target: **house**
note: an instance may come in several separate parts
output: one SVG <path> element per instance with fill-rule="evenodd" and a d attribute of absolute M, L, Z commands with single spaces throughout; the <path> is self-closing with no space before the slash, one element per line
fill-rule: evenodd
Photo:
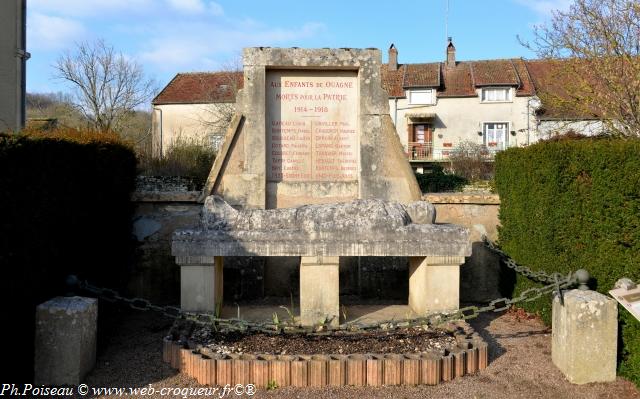
<path fill-rule="evenodd" d="M 600 116 L 598 110 L 586 111 L 584 106 L 573 106 L 571 102 L 580 101 L 580 95 L 568 92 L 572 89 L 562 82 L 571 77 L 565 75 L 575 73 L 561 64 L 567 61 L 531 60 L 526 63 L 538 95 L 544 98 L 550 97 L 546 104 L 541 104 L 536 113 L 537 123 L 537 133 L 539 137 L 548 137 L 554 134 L 570 131 L 574 131 L 586 135 L 597 135 L 607 132 L 607 127 Z"/>
<path fill-rule="evenodd" d="M 552 61 L 542 60 L 525 60 L 521 58 L 462 61 L 456 60 L 456 49 L 450 37 L 445 48 L 445 59 L 440 62 L 403 64 L 399 62 L 398 49 L 392 44 L 388 51 L 388 63 L 381 65 L 382 84 L 389 96 L 390 115 L 406 154 L 413 167 L 418 168 L 425 163 L 447 161 L 461 143 L 472 143 L 480 145 L 489 160 L 495 152 L 511 147 L 528 145 L 559 130 L 600 131 L 602 125 L 595 125 L 593 115 L 568 115 L 561 110 L 541 105 L 538 92 L 561 90 L 562 84 L 554 78 Z M 242 72 L 212 72 L 208 73 L 179 73 L 154 100 L 153 126 L 155 154 L 162 154 L 179 137 L 212 137 L 212 144 L 219 143 L 232 113 L 236 90 L 242 87 L 243 79 Z"/>
<path fill-rule="evenodd" d="M 535 107 L 531 105 L 535 96 L 535 90 L 524 59 L 501 59 L 474 61 L 456 61 L 456 47 L 449 38 L 446 48 L 446 56 L 443 62 L 404 64 L 398 63 L 398 51 L 393 44 L 389 49 L 389 62 L 382 66 L 383 85 L 389 94 L 390 113 L 403 146 L 411 162 L 446 160 L 460 143 L 467 142 L 485 145 L 490 154 L 509 147 L 526 145 L 535 140 Z"/>
<path fill-rule="evenodd" d="M 238 89 L 242 88 L 243 82 L 243 72 L 231 72 L 187 73 L 179 73 L 168 84 L 152 101 L 153 110 L 152 117 L 152 137 L 153 153 L 155 157 L 165 155 L 169 147 L 180 141 L 193 141 L 217 148 L 235 111 L 235 96 Z"/>
<path fill-rule="evenodd" d="M 26 50 L 26 0 L 8 0 L 0 2 L 0 131 L 16 131 L 24 128 L 25 120 L 26 78 L 26 62 L 30 55 Z"/>

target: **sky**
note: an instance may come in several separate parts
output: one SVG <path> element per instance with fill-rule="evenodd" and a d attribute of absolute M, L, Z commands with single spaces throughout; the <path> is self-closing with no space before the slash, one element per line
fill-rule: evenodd
<path fill-rule="evenodd" d="M 69 86 L 54 78 L 52 66 L 60 55 L 73 49 L 77 43 L 102 39 L 130 59 L 141 64 L 147 76 L 155 80 L 159 88 L 163 87 L 179 72 L 220 70 L 238 64 L 243 47 L 267 46 L 276 47 L 344 47 L 361 48 L 374 47 L 382 50 L 384 63 L 391 43 L 399 50 L 399 63 L 435 62 L 444 60 L 447 32 L 452 38 L 457 50 L 457 60 L 470 60 L 517 57 L 535 58 L 534 54 L 519 44 L 517 37 L 532 38 L 532 26 L 548 21 L 554 9 L 567 10 L 571 0 L 447 0 L 430 0 L 387 0 L 383 1 L 337 0 L 306 1 L 210 0 L 27 0 L 27 48 L 32 56 L 27 65 L 27 92 L 69 92 Z"/>

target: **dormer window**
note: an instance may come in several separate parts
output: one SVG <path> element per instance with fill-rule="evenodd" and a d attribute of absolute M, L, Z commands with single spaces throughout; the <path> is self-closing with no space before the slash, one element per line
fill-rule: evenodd
<path fill-rule="evenodd" d="M 511 88 L 505 87 L 507 88 L 498 88 L 493 87 L 489 88 L 483 88 L 481 91 L 481 102 L 508 102 L 512 101 L 511 96 Z"/>
<path fill-rule="evenodd" d="M 418 90 L 409 90 L 408 94 L 409 100 L 409 104 L 414 105 L 431 105 L 435 104 L 434 97 L 434 89 L 420 89 Z"/>

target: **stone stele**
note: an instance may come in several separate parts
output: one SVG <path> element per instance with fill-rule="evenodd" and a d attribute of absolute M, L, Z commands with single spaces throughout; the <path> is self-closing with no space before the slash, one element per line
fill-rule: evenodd
<path fill-rule="evenodd" d="M 611 298 L 594 291 L 571 290 L 564 293 L 564 305 L 562 305 L 558 296 L 554 297 L 552 315 L 552 361 L 565 375 L 570 382 L 577 384 L 614 381 L 616 377 L 617 338 L 617 302 Z"/>
<path fill-rule="evenodd" d="M 204 190 L 204 196 L 218 194 L 234 207 L 251 208 L 286 208 L 310 204 L 343 202 L 358 199 L 382 199 L 406 203 L 421 199 L 421 192 L 407 160 L 389 114 L 388 97 L 381 85 L 381 55 L 378 49 L 290 49 L 261 47 L 243 49 L 244 85 L 235 98 L 237 115 L 226 134 L 223 146 L 217 156 Z"/>
<path fill-rule="evenodd" d="M 76 296 L 74 297 L 57 297 L 37 306 L 36 315 L 34 381 L 36 385 L 58 386 L 63 385 L 78 385 L 89 371 L 94 367 L 96 359 L 97 317 L 98 312 L 97 299 Z"/>

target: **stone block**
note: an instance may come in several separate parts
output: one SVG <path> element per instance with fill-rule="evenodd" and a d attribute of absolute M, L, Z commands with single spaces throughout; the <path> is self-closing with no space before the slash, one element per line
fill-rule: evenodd
<path fill-rule="evenodd" d="M 39 305 L 36 309 L 35 360 L 34 381 L 36 385 L 78 385 L 86 375 L 94 367 L 96 359 L 96 348 L 98 305 L 96 298 L 74 297 L 57 297 Z"/>
<path fill-rule="evenodd" d="M 571 290 L 564 293 L 564 306 L 560 303 L 560 299 L 557 295 L 553 300 L 552 321 L 552 361 L 565 375 L 568 380 L 575 384 L 614 381 L 616 377 L 617 335 L 617 301 L 594 291 Z"/>
<path fill-rule="evenodd" d="M 419 315 L 424 315 L 429 312 L 454 310 L 459 309 L 460 266 L 464 261 L 464 257 L 409 257 L 409 305 L 413 311 Z"/>
<path fill-rule="evenodd" d="M 315 325 L 327 320 L 331 320 L 330 324 L 335 326 L 339 325 L 339 257 L 301 257 L 300 270 L 300 311 L 301 323 L 304 325 Z"/>
<path fill-rule="evenodd" d="M 181 308 L 186 311 L 203 312 L 211 312 L 215 313 L 222 303 L 223 293 L 223 257 L 215 257 L 213 264 L 181 264 Z"/>

